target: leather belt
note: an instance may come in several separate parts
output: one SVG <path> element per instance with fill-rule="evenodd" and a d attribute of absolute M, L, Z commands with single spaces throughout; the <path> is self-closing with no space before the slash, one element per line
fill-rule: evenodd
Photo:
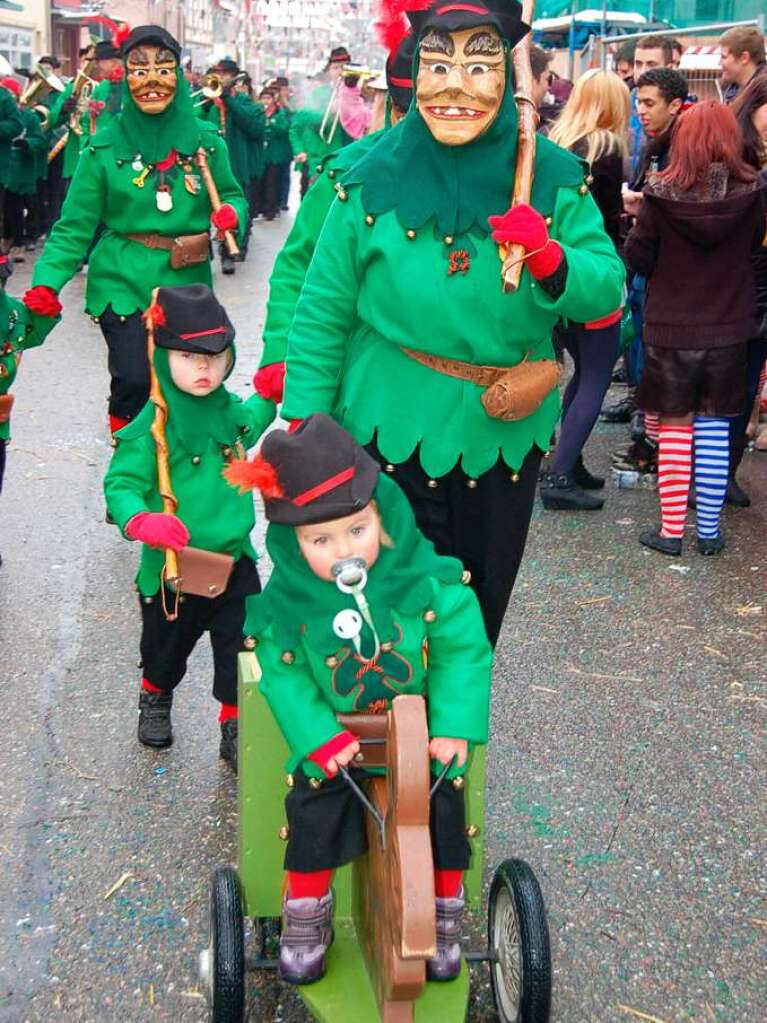
<path fill-rule="evenodd" d="M 429 368 L 445 375 L 473 383 L 484 388 L 489 388 L 505 373 L 512 367 L 501 367 L 477 365 L 462 361 L 410 349 L 404 346 L 400 349 L 412 359 Z"/>
<path fill-rule="evenodd" d="M 164 236 L 156 233 L 130 233 L 121 236 L 143 245 L 147 248 L 169 250 L 173 249 L 176 243 L 176 239 L 168 236 Z"/>

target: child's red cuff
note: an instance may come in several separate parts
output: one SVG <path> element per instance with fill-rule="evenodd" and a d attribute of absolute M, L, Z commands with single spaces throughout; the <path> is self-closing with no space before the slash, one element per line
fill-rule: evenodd
<path fill-rule="evenodd" d="M 618 309 L 606 316 L 597 320 L 587 322 L 584 326 L 588 330 L 596 330 L 605 328 L 613 325 L 621 320 L 622 316 L 622 309 L 620 306 Z"/>
<path fill-rule="evenodd" d="M 327 769 L 328 761 L 338 753 L 349 745 L 357 740 L 356 736 L 347 730 L 343 730 L 328 741 L 308 755 L 307 759 L 317 765 L 328 777 L 332 776 Z"/>
<path fill-rule="evenodd" d="M 549 240 L 543 249 L 526 258 L 525 262 L 532 276 L 537 280 L 542 280 L 555 272 L 565 256 L 559 243 L 553 240 Z"/>

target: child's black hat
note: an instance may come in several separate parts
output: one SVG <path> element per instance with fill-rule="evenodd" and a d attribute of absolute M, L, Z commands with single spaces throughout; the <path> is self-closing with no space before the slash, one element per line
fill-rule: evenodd
<path fill-rule="evenodd" d="M 120 48 L 112 41 L 103 40 L 97 43 L 95 47 L 94 58 L 97 60 L 113 59 L 121 57 Z"/>
<path fill-rule="evenodd" d="M 340 426 L 327 415 L 316 413 L 304 420 L 293 433 L 277 429 L 265 437 L 259 454 L 250 462 L 233 463 L 225 472 L 228 481 L 244 490 L 258 488 L 263 496 L 266 516 L 271 522 L 294 526 L 333 520 L 354 514 L 367 506 L 373 497 L 380 471 L 378 463 Z"/>
<path fill-rule="evenodd" d="M 510 46 L 514 46 L 531 28 L 521 20 L 522 14 L 521 4 L 515 0 L 469 0 L 469 2 L 455 2 L 451 0 L 433 0 L 427 5 L 416 1 L 410 10 L 406 5 L 405 12 L 417 35 L 421 35 L 426 29 L 441 29 L 451 32 L 487 25 L 493 25 Z"/>
<path fill-rule="evenodd" d="M 154 25 L 142 25 L 133 29 L 122 44 L 121 50 L 122 56 L 126 57 L 130 51 L 141 44 L 148 43 L 160 46 L 170 51 L 179 61 L 181 53 L 181 47 L 177 40 L 162 26 Z"/>
<path fill-rule="evenodd" d="M 235 338 L 235 331 L 224 309 L 208 286 L 201 283 L 172 288 L 168 287 L 157 289 L 156 298 L 150 311 L 155 327 L 155 344 L 159 347 L 201 354 L 214 355 L 225 350 Z"/>
<path fill-rule="evenodd" d="M 346 64 L 350 63 L 352 59 L 348 49 L 344 46 L 340 46 L 332 49 L 326 65 L 326 70 L 333 64 Z"/>

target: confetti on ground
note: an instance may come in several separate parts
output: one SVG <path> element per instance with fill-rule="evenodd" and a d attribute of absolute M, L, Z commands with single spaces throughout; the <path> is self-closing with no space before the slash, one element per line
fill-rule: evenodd
<path fill-rule="evenodd" d="M 704 645 L 703 649 L 708 652 L 724 659 L 726 659 L 726 655 L 724 655 L 721 651 L 716 648 L 712 647 L 713 646 Z"/>
<path fill-rule="evenodd" d="M 622 1011 L 644 1021 L 648 1021 L 648 1023 L 667 1023 L 667 1021 L 663 1020 L 656 1016 L 642 1012 L 618 1002 L 617 1008 Z"/>
<path fill-rule="evenodd" d="M 580 607 L 602 603 L 610 600 L 613 598 L 608 595 L 607 596 L 597 597 L 592 598 L 582 601 L 576 602 L 576 606 Z"/>
<path fill-rule="evenodd" d="M 755 925 L 760 927 L 767 928 L 767 919 L 755 918 L 749 918 L 749 922 Z"/>
<path fill-rule="evenodd" d="M 151 1007 L 154 1007 L 155 1003 L 154 985 L 150 983 L 149 990 L 149 1003 Z"/>
<path fill-rule="evenodd" d="M 182 996 L 196 999 L 203 1000 L 205 996 L 197 989 L 191 989 L 182 992 Z"/>
<path fill-rule="evenodd" d="M 126 872 L 113 884 L 103 896 L 103 900 L 105 901 L 112 897 L 128 880 L 134 878 L 134 874 L 131 872 Z"/>
<path fill-rule="evenodd" d="M 557 690 L 541 686 L 533 685 L 531 687 L 533 690 L 550 693 L 557 694 Z"/>
<path fill-rule="evenodd" d="M 735 614 L 742 617 L 753 615 L 761 614 L 763 609 L 762 606 L 757 604 L 752 601 L 749 601 L 744 604 L 739 606 L 734 609 Z"/>
<path fill-rule="evenodd" d="M 674 571 L 680 574 L 685 575 L 690 572 L 690 566 L 671 565 L 668 566 L 669 570 Z"/>
<path fill-rule="evenodd" d="M 610 680 L 627 681 L 640 684 L 645 682 L 643 679 L 617 674 L 605 674 L 593 672 L 586 672 L 574 667 L 569 666 L 565 669 L 572 673 L 586 677 Z"/>

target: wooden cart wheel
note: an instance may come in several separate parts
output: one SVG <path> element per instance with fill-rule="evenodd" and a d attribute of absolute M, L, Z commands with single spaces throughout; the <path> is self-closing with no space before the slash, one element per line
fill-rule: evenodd
<path fill-rule="evenodd" d="M 212 879 L 209 908 L 209 945 L 200 954 L 199 969 L 201 983 L 209 1001 L 211 1023 L 244 1023 L 245 989 L 244 925 L 240 884 L 236 871 L 228 867 L 215 869 Z"/>
<path fill-rule="evenodd" d="M 536 878 L 528 864 L 520 859 L 510 859 L 503 862 L 495 872 L 490 892 L 488 907 L 489 947 L 496 951 L 497 961 L 491 963 L 491 981 L 494 1001 L 500 1023 L 545 1023 L 549 1020 L 551 993 L 551 968 L 549 934 L 544 900 Z"/>

